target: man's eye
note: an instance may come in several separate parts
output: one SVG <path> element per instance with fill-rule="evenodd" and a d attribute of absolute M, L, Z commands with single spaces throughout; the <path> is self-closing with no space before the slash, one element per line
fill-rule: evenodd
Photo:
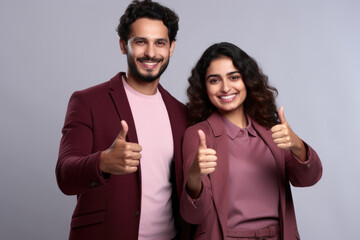
<path fill-rule="evenodd" d="M 166 42 L 164 41 L 158 41 L 157 44 L 159 46 L 165 46 L 166 44 Z"/>
<path fill-rule="evenodd" d="M 146 42 L 142 40 L 139 40 L 135 41 L 135 44 L 140 45 L 146 44 L 144 43 Z"/>

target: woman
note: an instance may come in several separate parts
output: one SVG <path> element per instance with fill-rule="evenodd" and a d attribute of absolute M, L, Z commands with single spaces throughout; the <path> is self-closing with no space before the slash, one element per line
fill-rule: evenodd
<path fill-rule="evenodd" d="M 302 187 L 314 185 L 322 176 L 322 168 L 320 159 L 314 150 L 300 139 L 291 129 L 284 116 L 283 107 L 278 112 L 275 103 L 276 89 L 268 85 L 268 79 L 259 68 L 257 62 L 236 46 L 226 42 L 213 45 L 206 50 L 198 61 L 189 78 L 189 86 L 187 90 L 189 101 L 187 105 L 192 126 L 186 130 L 183 145 L 184 171 L 184 190 L 181 197 L 181 214 L 187 222 L 197 225 L 194 239 L 300 239 L 297 229 L 289 182 L 294 186 Z"/>

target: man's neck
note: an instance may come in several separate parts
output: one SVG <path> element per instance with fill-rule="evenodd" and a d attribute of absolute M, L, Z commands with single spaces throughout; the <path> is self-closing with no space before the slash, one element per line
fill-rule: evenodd
<path fill-rule="evenodd" d="M 145 95 L 152 95 L 156 94 L 158 85 L 159 83 L 159 79 L 154 80 L 156 81 L 150 82 L 146 82 L 142 81 L 139 79 L 135 78 L 132 76 L 128 74 L 127 73 L 127 77 L 125 79 L 128 85 L 138 92 Z"/>

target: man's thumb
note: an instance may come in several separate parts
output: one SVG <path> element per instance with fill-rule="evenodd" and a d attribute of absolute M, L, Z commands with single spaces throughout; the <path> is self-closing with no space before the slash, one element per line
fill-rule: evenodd
<path fill-rule="evenodd" d="M 207 148 L 206 141 L 206 137 L 203 131 L 202 130 L 198 130 L 199 140 L 199 148 Z"/>
<path fill-rule="evenodd" d="M 121 123 L 122 128 L 118 136 L 117 135 L 117 139 L 123 140 L 126 141 L 126 137 L 128 132 L 128 126 L 125 120 L 122 120 Z"/>

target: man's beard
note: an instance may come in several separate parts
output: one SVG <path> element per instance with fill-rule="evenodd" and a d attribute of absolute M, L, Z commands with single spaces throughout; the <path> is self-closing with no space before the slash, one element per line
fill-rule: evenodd
<path fill-rule="evenodd" d="M 160 67 L 159 72 L 155 75 L 151 74 L 151 72 L 145 75 L 139 72 L 135 63 L 132 57 L 128 55 L 127 58 L 128 62 L 128 66 L 131 73 L 141 81 L 150 83 L 154 81 L 159 78 L 166 69 L 169 63 L 169 59 Z M 142 58 L 141 60 L 145 61 L 149 61 L 160 62 L 159 59 L 153 58 Z"/>

